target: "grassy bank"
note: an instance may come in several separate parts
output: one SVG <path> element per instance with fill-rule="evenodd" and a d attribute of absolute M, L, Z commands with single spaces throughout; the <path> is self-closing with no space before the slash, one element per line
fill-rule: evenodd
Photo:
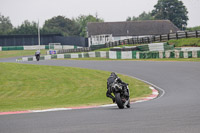
<path fill-rule="evenodd" d="M 25 64 L 9 63 L 0 63 L 0 112 L 5 111 L 27 110 L 38 109 L 42 109 L 62 107 L 67 107 L 85 105 L 97 105 L 102 104 L 111 103 L 111 100 L 106 97 L 106 81 L 111 72 L 94 70 L 75 68 L 67 67 L 49 66 L 29 65 Z M 131 94 L 131 98 L 135 98 L 142 97 L 149 95 L 151 92 L 148 85 L 142 82 L 127 76 L 119 75 L 121 79 L 129 84 Z"/>
<path fill-rule="evenodd" d="M 0 51 L 0 58 L 7 58 L 11 57 L 26 56 L 35 55 L 36 50 L 15 50 L 11 51 Z M 41 50 L 41 54 L 46 54 L 46 51 L 48 50 Z"/>
<path fill-rule="evenodd" d="M 173 40 L 169 40 L 168 43 L 172 45 L 175 45 L 175 47 L 200 47 L 200 38 L 182 38 L 184 39 Z M 120 45 L 115 47 L 118 47 L 131 46 L 135 46 L 140 45 L 142 44 L 131 44 L 127 45 Z M 96 50 L 94 51 L 108 51 L 111 50 L 109 49 L 114 47 L 108 47 L 110 48 L 104 48 Z"/>
<path fill-rule="evenodd" d="M 183 38 L 185 39 L 171 40 L 167 42 L 170 44 L 174 44 L 176 48 L 177 47 L 200 47 L 200 38 Z"/>

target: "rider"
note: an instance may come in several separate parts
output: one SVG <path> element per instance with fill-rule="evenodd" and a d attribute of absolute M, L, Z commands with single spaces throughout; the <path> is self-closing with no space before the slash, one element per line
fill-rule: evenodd
<path fill-rule="evenodd" d="M 117 82 L 122 84 L 122 85 L 127 83 L 122 82 L 122 81 L 113 71 L 107 80 L 107 91 L 106 96 L 112 99 L 114 104 L 115 102 L 115 97 L 110 93 L 113 93 L 112 88 L 112 84 L 116 79 L 117 81 Z"/>
<path fill-rule="evenodd" d="M 39 61 L 40 55 L 40 50 L 39 49 L 35 52 L 35 56 L 37 60 L 38 61 Z"/>

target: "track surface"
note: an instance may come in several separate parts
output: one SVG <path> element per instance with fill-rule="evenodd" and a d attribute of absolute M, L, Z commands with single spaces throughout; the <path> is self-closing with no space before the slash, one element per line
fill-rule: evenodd
<path fill-rule="evenodd" d="M 20 114 L 0 116 L 0 133 L 75 133 L 79 132 L 84 133 L 108 133 L 112 132 L 119 133 L 200 133 L 200 62 L 161 62 L 139 61 L 86 61 L 64 60 L 47 60 L 49 61 L 29 62 L 25 62 L 34 64 L 78 67 L 103 70 L 112 71 L 136 77 L 145 80 L 154 84 L 165 90 L 165 95 L 161 98 L 146 102 L 134 104 L 132 105 L 131 109 L 125 109 L 121 110 L 116 107 L 99 108 L 76 110 L 51 112 L 24 114 Z M 14 61 L 11 57 L 8 61 L 10 62 Z M 7 61 L 1 58 L 0 62 L 3 61 Z"/>

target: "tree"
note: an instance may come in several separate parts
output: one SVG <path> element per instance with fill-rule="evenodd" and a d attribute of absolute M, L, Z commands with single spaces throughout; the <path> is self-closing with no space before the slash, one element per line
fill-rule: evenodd
<path fill-rule="evenodd" d="M 97 12 L 95 17 L 91 15 L 86 15 L 88 16 L 84 15 L 81 15 L 77 18 L 75 20 L 80 26 L 80 36 L 86 37 L 87 35 L 87 29 L 86 31 L 87 23 L 90 22 L 104 22 L 104 20 L 100 18 L 98 18 L 98 15 Z"/>
<path fill-rule="evenodd" d="M 46 20 L 41 33 L 49 34 L 50 33 L 59 33 L 65 36 L 79 35 L 80 31 L 78 30 L 80 29 L 78 24 L 76 22 L 69 19 L 63 16 L 57 16 L 55 17 L 54 17 L 48 20 Z"/>
<path fill-rule="evenodd" d="M 130 17 L 127 18 L 126 21 L 131 21 L 144 20 L 153 20 L 153 18 L 150 12 L 146 13 L 145 11 L 142 13 L 137 17 L 133 16 L 132 18 Z"/>
<path fill-rule="evenodd" d="M 132 21 L 132 19 L 129 15 L 126 20 L 127 21 Z"/>
<path fill-rule="evenodd" d="M 140 19 L 138 20 L 153 20 L 154 19 L 149 11 L 147 14 L 145 11 L 141 14 L 140 14 L 138 18 Z"/>
<path fill-rule="evenodd" d="M 0 34 L 2 35 L 3 34 L 7 34 L 12 31 L 13 25 L 12 25 L 10 20 L 9 17 L 6 17 L 0 14 Z"/>
<path fill-rule="evenodd" d="M 11 33 L 12 34 L 39 34 L 37 33 L 38 31 L 38 27 L 37 23 L 33 21 L 31 22 L 30 22 L 27 20 L 25 20 L 21 25 L 16 28 L 15 27 Z"/>
<path fill-rule="evenodd" d="M 184 5 L 182 1 L 176 0 L 158 0 L 158 3 L 153 7 L 155 8 L 152 12 L 152 17 L 153 15 L 155 19 L 167 19 L 171 21 L 173 23 L 179 28 L 181 29 L 184 26 L 182 25 L 187 25 L 188 15 L 187 17 L 188 12 L 186 7 Z"/>

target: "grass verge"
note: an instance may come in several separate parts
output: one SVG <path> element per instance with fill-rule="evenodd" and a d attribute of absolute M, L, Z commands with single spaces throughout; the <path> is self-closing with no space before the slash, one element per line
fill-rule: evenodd
<path fill-rule="evenodd" d="M 111 99 L 106 97 L 106 82 L 110 72 L 77 68 L 56 66 L 44 66 L 24 64 L 12 63 L 0 63 L 0 112 L 11 111 L 29 110 L 38 109 L 56 108 L 63 107 L 79 106 L 88 105 L 97 105 L 111 103 Z M 129 83 L 130 91 L 131 92 L 130 97 L 133 98 L 148 96 L 151 92 L 148 85 L 140 81 L 127 76 L 121 75 L 117 75 L 125 82 Z"/>
<path fill-rule="evenodd" d="M 35 55 L 36 50 L 15 50 L 11 51 L 0 51 L 0 58 L 6 58 L 13 57 L 24 56 Z M 46 54 L 46 51 L 48 50 L 41 50 L 41 54 Z"/>

